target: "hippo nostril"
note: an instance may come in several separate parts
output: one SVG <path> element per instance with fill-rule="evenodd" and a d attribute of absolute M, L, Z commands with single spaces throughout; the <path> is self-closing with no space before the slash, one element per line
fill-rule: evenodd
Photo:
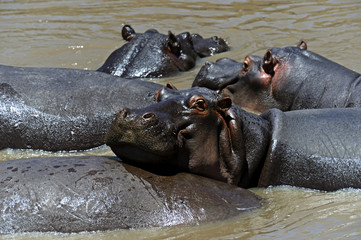
<path fill-rule="evenodd" d="M 155 114 L 153 113 L 146 113 L 142 116 L 143 118 L 143 119 L 147 120 L 151 119 L 155 117 Z"/>

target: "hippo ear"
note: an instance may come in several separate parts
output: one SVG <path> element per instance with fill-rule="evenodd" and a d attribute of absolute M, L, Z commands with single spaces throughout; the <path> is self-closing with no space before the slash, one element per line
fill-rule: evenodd
<path fill-rule="evenodd" d="M 302 50 L 307 50 L 307 45 L 305 41 L 301 40 L 298 44 L 297 47 L 301 49 Z"/>
<path fill-rule="evenodd" d="M 193 45 L 193 40 L 192 36 L 189 32 L 186 32 L 182 33 L 176 36 L 178 37 Z"/>
<path fill-rule="evenodd" d="M 175 55 L 178 57 L 180 56 L 181 52 L 181 47 L 179 42 L 178 41 L 177 37 L 170 31 L 168 33 L 168 41 L 167 46 L 168 44 L 168 49 Z"/>
<path fill-rule="evenodd" d="M 163 101 L 163 100 L 168 98 L 168 96 L 171 96 L 177 93 L 178 91 L 178 90 L 173 84 L 169 83 L 167 83 L 166 86 L 165 86 L 158 90 L 156 95 L 155 98 L 155 102 L 158 102 Z"/>
<path fill-rule="evenodd" d="M 169 81 L 166 85 L 167 88 L 175 90 L 179 90 L 171 83 Z"/>
<path fill-rule="evenodd" d="M 124 40 L 129 41 L 134 37 L 135 33 L 134 29 L 129 25 L 124 25 L 122 29 L 122 36 Z"/>
<path fill-rule="evenodd" d="M 274 72 L 274 68 L 277 64 L 277 60 L 273 57 L 272 53 L 269 49 L 264 56 L 263 60 L 263 64 L 262 66 L 264 70 L 267 74 L 273 74 Z"/>
<path fill-rule="evenodd" d="M 232 100 L 228 97 L 225 97 L 217 101 L 217 108 L 220 110 L 226 111 L 227 110 L 230 108 L 231 108 L 232 104 Z"/>

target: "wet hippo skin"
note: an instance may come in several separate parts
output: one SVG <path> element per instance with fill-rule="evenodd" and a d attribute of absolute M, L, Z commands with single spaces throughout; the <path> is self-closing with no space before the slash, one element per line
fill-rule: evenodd
<path fill-rule="evenodd" d="M 170 88 L 164 88 L 158 92 L 156 104 L 140 109 L 125 109 L 120 111 L 110 128 L 105 141 L 117 155 L 128 162 L 145 166 L 165 166 L 170 169 L 195 173 L 243 187 L 265 187 L 275 185 L 287 185 L 331 191 L 349 187 L 361 188 L 361 122 L 361 108 L 318 109 L 283 112 L 277 109 L 272 109 L 259 116 L 245 111 L 232 103 L 231 99 L 208 89 L 196 88 L 178 91 Z"/>
<path fill-rule="evenodd" d="M 183 225 L 194 225 L 226 219 L 237 216 L 246 211 L 260 206 L 261 200 L 258 196 L 246 190 L 217 181 L 195 175 L 184 173 L 166 176 L 157 175 L 123 163 L 115 157 L 63 157 L 28 159 L 22 159 L 0 162 L 0 233 L 31 232 L 68 232 L 97 231 Z"/>
<path fill-rule="evenodd" d="M 200 69 L 192 84 L 192 88 L 194 86 L 206 87 L 213 90 L 218 90 L 222 89 L 228 85 L 235 83 L 238 79 L 243 67 L 243 63 L 235 61 L 235 60 L 227 58 L 221 58 L 213 62 L 207 61 Z"/>
<path fill-rule="evenodd" d="M 180 72 L 188 71 L 195 66 L 197 58 L 209 56 L 229 50 L 228 46 L 224 40 L 215 36 L 210 38 L 205 39 L 198 34 L 190 34 L 188 31 L 175 36 L 171 31 L 167 35 L 160 33 L 154 29 L 150 29 L 143 33 L 136 33 L 134 29 L 128 25 L 124 25 L 122 29 L 122 38 L 128 42 L 118 49 L 111 53 L 102 66 L 97 70 L 99 71 L 126 78 L 141 78 L 164 77 Z"/>
<path fill-rule="evenodd" d="M 104 144 L 104 136 L 119 108 L 128 107 L 134 108 L 143 107 L 153 103 L 157 91 L 162 85 L 133 79 L 133 80 L 124 79 L 100 72 L 74 69 L 16 67 L 0 65 L 0 136 L 7 136 L 0 139 L 0 148 L 12 148 L 41 149 L 54 151 L 65 150 L 78 150 L 92 148 Z"/>
<path fill-rule="evenodd" d="M 215 90 L 219 90 L 223 95 L 231 97 L 234 103 L 249 110 L 261 112 L 271 108 L 277 108 L 283 111 L 302 109 L 323 108 L 361 107 L 361 103 L 360 84 L 361 78 L 360 74 L 313 52 L 307 50 L 307 46 L 305 42 L 301 42 L 297 47 L 273 48 L 267 51 L 263 58 L 258 56 L 251 55 L 246 57 L 243 63 L 243 68 L 240 68 L 238 63 L 234 61 L 228 60 L 226 65 L 218 62 L 204 65 L 201 69 L 192 85 L 197 86 L 206 87 Z M 235 70 L 230 72 L 229 69 Z"/>

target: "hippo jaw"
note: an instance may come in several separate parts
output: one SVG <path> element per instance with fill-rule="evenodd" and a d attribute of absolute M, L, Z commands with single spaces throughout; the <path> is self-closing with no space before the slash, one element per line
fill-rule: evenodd
<path fill-rule="evenodd" d="M 178 170 L 187 171 L 233 184 L 238 184 L 243 167 L 245 155 L 244 149 L 235 146 L 242 146 L 242 137 L 235 133 L 240 129 L 231 115 L 231 102 L 230 98 L 210 99 L 199 94 L 177 95 L 170 99 L 166 98 L 155 104 L 144 109 L 138 109 L 131 113 L 127 112 L 128 118 L 138 119 L 134 121 L 125 121 L 121 120 L 124 113 L 120 113 L 109 130 L 106 141 L 117 156 L 130 162 L 150 166 L 168 166 L 170 171 Z M 151 118 L 151 124 L 143 120 L 144 116 Z M 136 131 L 142 132 L 138 135 Z"/>

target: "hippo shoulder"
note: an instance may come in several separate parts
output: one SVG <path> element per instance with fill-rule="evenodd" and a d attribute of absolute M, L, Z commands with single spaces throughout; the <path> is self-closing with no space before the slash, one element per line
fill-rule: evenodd
<path fill-rule="evenodd" d="M 264 112 L 260 115 L 262 118 L 266 120 L 270 123 L 271 127 L 272 136 L 275 137 L 280 134 L 280 129 L 282 129 L 282 126 L 285 121 L 284 122 L 285 114 L 281 110 L 274 108 Z"/>

